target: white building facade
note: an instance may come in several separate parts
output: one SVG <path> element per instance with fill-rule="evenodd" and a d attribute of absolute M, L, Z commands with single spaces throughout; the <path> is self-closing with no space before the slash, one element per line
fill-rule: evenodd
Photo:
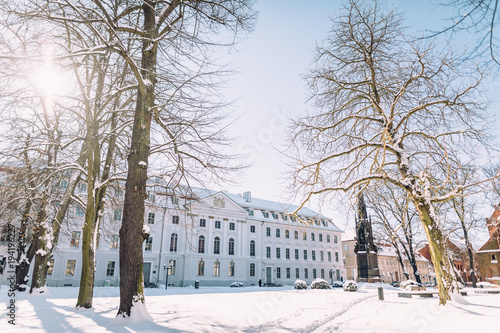
<path fill-rule="evenodd" d="M 228 286 L 237 280 L 245 285 L 258 285 L 260 279 L 263 284 L 293 284 L 296 279 L 302 279 L 309 283 L 318 277 L 330 281 L 345 279 L 341 241 L 341 231 L 332 220 L 306 208 L 300 210 L 299 215 L 307 224 L 298 221 L 288 214 L 296 207 L 271 201 L 251 198 L 250 192 L 239 195 L 200 189 L 195 197 L 185 198 L 166 195 L 164 191 L 152 189 L 146 202 L 145 224 L 150 230 L 150 237 L 143 243 L 145 284 L 165 285 L 168 271 L 168 285 L 181 287 L 192 285 L 198 280 L 201 286 Z M 48 286 L 78 286 L 81 272 L 81 238 L 84 212 L 80 207 L 71 207 L 67 231 L 60 236 L 49 269 Z M 122 212 L 118 201 L 103 218 L 96 254 L 96 267 L 95 286 L 119 286 L 119 231 Z"/>

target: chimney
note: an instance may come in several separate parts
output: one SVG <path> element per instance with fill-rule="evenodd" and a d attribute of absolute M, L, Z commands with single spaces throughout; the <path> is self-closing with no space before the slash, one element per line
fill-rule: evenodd
<path fill-rule="evenodd" d="M 247 191 L 243 193 L 243 198 L 245 201 L 246 202 L 251 202 L 251 192 L 249 191 Z"/>

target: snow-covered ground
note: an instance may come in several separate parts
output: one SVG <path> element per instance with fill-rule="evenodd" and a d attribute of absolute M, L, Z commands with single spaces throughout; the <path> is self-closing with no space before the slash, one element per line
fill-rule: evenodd
<path fill-rule="evenodd" d="M 6 306 L 10 301 L 5 284 L 0 291 L 0 332 L 146 332 L 427 332 L 476 332 L 484 329 L 497 327 L 500 316 L 500 294 L 489 295 L 475 294 L 470 288 L 466 297 L 457 297 L 445 307 L 438 305 L 438 298 L 398 298 L 397 293 L 400 289 L 384 284 L 385 301 L 379 301 L 377 295 L 378 284 L 359 284 L 359 292 L 345 292 L 340 288 L 329 290 L 294 290 L 290 287 L 272 288 L 245 287 L 241 288 L 207 287 L 196 290 L 192 288 L 146 289 L 147 308 L 154 322 L 131 324 L 125 327 L 111 323 L 116 314 L 119 300 L 119 288 L 105 287 L 95 289 L 94 308 L 90 310 L 75 310 L 78 288 L 49 288 L 49 296 L 28 296 L 24 293 L 16 297 L 16 326 L 8 324 Z"/>

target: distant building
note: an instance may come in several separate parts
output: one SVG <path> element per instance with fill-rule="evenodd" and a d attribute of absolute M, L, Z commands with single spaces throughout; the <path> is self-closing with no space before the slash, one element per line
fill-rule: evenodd
<path fill-rule="evenodd" d="M 166 192 L 163 187 L 152 185 L 148 193 L 144 222 L 150 231 L 150 235 L 143 245 L 145 283 L 165 284 L 169 271 L 168 284 L 175 286 L 192 286 L 197 279 L 201 285 L 228 286 L 232 282 L 238 281 L 248 285 L 257 285 L 259 280 L 264 284 L 292 284 L 299 278 L 309 283 L 319 277 L 330 281 L 345 279 L 345 272 L 342 257 L 341 238 L 342 232 L 331 219 L 306 208 L 299 210 L 299 216 L 309 224 L 301 223 L 289 214 L 296 206 L 251 197 L 250 191 L 242 195 L 199 189 L 189 195 L 178 195 Z M 81 266 L 81 237 L 85 211 L 78 205 L 73 205 L 68 212 L 49 267 L 47 282 L 49 286 L 78 286 L 80 282 Z M 119 285 L 119 231 L 122 219 L 123 193 L 117 192 L 115 202 L 109 204 L 103 218 L 97 246 L 95 286 Z M 87 193 L 84 185 L 78 191 Z"/>
<path fill-rule="evenodd" d="M 500 266 L 499 262 L 500 252 L 500 210 L 496 207 L 491 217 L 486 221 L 490 238 L 486 242 L 476 253 L 480 272 L 483 279 L 491 283 L 500 284 Z"/>
<path fill-rule="evenodd" d="M 458 242 L 454 242 L 449 239 L 446 239 L 446 246 L 447 252 L 453 264 L 466 284 L 472 284 L 471 274 L 470 263 L 468 252 L 464 244 Z M 427 244 L 418 251 L 420 255 L 424 257 L 432 263 L 432 260 L 430 252 L 429 245 Z M 481 280 L 481 274 L 476 274 L 476 280 L 479 281 Z M 476 265 L 475 271 L 478 272 L 479 266 Z"/>

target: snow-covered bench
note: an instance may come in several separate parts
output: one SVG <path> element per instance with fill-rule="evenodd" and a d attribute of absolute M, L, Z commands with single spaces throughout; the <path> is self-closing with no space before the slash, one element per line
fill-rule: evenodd
<path fill-rule="evenodd" d="M 398 297 L 407 298 L 412 298 L 412 296 L 429 297 L 429 298 L 434 296 L 432 295 L 437 295 L 440 293 L 437 291 L 410 291 L 406 292 L 398 292 Z M 466 296 L 468 292 L 464 291 L 460 291 L 460 293 L 462 296 Z"/>

